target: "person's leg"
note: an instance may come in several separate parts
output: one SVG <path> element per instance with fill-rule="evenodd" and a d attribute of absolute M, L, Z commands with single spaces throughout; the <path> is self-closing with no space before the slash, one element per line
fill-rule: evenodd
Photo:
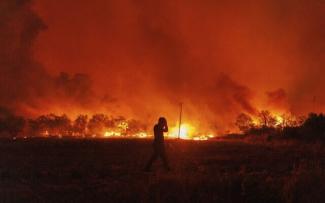
<path fill-rule="evenodd" d="M 153 163 L 158 157 L 157 149 L 156 151 L 155 149 L 151 157 L 147 163 L 146 168 L 145 166 L 145 170 L 149 171 L 150 170 Z"/>
<path fill-rule="evenodd" d="M 170 170 L 170 168 L 167 156 L 164 148 L 161 149 L 159 154 L 162 161 L 165 169 L 168 170 Z"/>

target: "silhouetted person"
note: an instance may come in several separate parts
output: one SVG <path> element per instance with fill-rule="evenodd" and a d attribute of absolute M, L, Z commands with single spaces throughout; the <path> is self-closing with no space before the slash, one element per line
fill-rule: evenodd
<path fill-rule="evenodd" d="M 165 150 L 164 141 L 164 132 L 168 132 L 168 128 L 167 121 L 164 117 L 160 117 L 157 124 L 154 127 L 154 134 L 153 149 L 153 153 L 150 159 L 147 164 L 145 169 L 146 171 L 150 171 L 152 165 L 155 160 L 159 157 L 160 157 L 164 165 L 165 169 L 169 171 L 170 169 L 167 158 Z"/>

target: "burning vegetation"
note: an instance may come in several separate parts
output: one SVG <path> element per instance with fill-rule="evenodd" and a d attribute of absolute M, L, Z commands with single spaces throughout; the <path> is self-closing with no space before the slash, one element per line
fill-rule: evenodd
<path fill-rule="evenodd" d="M 152 138 L 152 128 L 147 123 L 133 119 L 127 119 L 121 116 L 117 117 L 111 116 L 104 114 L 95 114 L 91 116 L 87 115 L 79 115 L 73 120 L 64 114 L 59 116 L 55 114 L 42 115 L 37 118 L 29 119 L 16 115 L 6 108 L 1 108 L 0 115 L 0 133 L 1 137 L 11 137 L 15 139 L 18 137 L 46 137 L 44 138 L 55 137 L 62 138 L 66 137 L 85 138 Z M 298 116 L 284 114 L 278 115 L 265 110 L 260 112 L 254 116 L 243 113 L 239 114 L 235 122 L 236 125 L 243 135 L 248 136 L 260 136 L 264 135 L 277 138 L 293 138 L 309 140 L 324 140 L 325 136 L 325 115 L 312 113 L 307 116 Z M 221 135 L 214 133 L 204 133 L 194 125 L 189 123 L 182 123 L 179 127 L 179 123 L 175 123 L 178 125 L 171 126 L 169 132 L 165 135 L 167 139 L 174 139 L 178 138 L 186 140 L 210 140 Z"/>
<path fill-rule="evenodd" d="M 271 113 L 270 111 L 264 110 L 260 111 L 257 115 L 253 116 L 243 113 L 239 114 L 237 118 L 235 123 L 239 130 L 245 133 L 249 132 L 253 129 L 266 128 L 275 128 L 282 129 L 288 127 L 295 127 L 299 126 L 303 124 L 306 118 L 304 116 L 300 116 L 298 117 L 294 115 L 290 114 L 281 114 Z"/>
<path fill-rule="evenodd" d="M 54 114 L 50 114 L 41 116 L 35 119 L 31 119 L 28 121 L 30 134 L 35 135 L 33 136 L 49 137 L 53 136 L 58 137 L 90 137 L 94 138 L 115 137 L 147 137 L 146 126 L 135 120 L 128 120 L 123 117 L 110 117 L 104 114 L 95 114 L 89 118 L 88 115 L 80 115 L 74 120 L 69 119 L 66 115 L 58 116 Z"/>
<path fill-rule="evenodd" d="M 322 77 L 324 60 L 322 49 L 324 42 L 323 7 L 315 2 L 298 2 L 290 4 L 283 4 L 279 10 L 277 3 L 235 4 L 224 2 L 215 3 L 185 1 L 179 4 L 144 1 L 128 1 L 124 2 L 100 0 L 95 3 L 89 3 L 85 1 L 54 4 L 50 1 L 26 0 L 21 1 L 3 0 L 0 4 L 1 15 L 0 22 L 0 105 L 10 109 L 14 109 L 14 113 L 3 112 L 1 116 L 1 132 L 15 137 L 20 134 L 25 136 L 124 137 L 150 137 L 152 133 L 152 121 L 161 114 L 171 119 L 170 131 L 166 136 L 170 138 L 205 140 L 220 135 L 236 132 L 236 125 L 245 134 L 258 134 L 270 131 L 306 134 L 296 129 L 306 125 L 307 118 L 294 116 L 311 112 L 324 112 L 323 81 Z M 178 122 L 175 118 L 175 105 L 181 101 L 187 104 L 187 120 L 179 126 Z M 308 116 L 312 121 L 322 119 L 322 115 Z M 96 31 L 96 37 L 90 36 L 88 30 Z M 292 112 L 293 114 L 282 114 L 275 112 Z M 76 8 L 69 11 L 61 8 Z M 235 121 L 236 115 L 244 111 Z M 103 112 L 103 114 L 93 114 L 93 112 Z M 87 113 L 78 116 L 79 112 Z"/>
<path fill-rule="evenodd" d="M 88 138 L 147 138 L 152 137 L 152 129 L 142 122 L 134 119 L 127 119 L 121 116 L 117 117 L 110 116 L 103 114 L 95 114 L 91 116 L 86 115 L 79 115 L 73 120 L 64 114 L 59 116 L 55 114 L 42 115 L 33 119 L 27 119 L 22 117 L 16 116 L 8 110 L 3 107 L 0 116 L 0 132 L 2 136 L 11 136 L 15 139 L 17 136 L 24 137 L 57 137 L 61 138 L 65 137 Z M 184 123 L 180 127 L 176 126 L 171 128 L 170 132 L 166 134 L 166 138 L 179 138 L 189 140 L 206 140 L 215 136 L 211 134 L 198 134 L 196 129 L 191 125 Z"/>
<path fill-rule="evenodd" d="M 288 114 L 276 115 L 278 114 L 273 114 L 268 111 L 261 111 L 256 117 L 252 117 L 248 115 L 243 113 L 238 116 L 236 120 L 236 124 L 238 128 L 239 128 L 243 135 L 250 136 L 261 136 L 266 135 L 269 139 L 276 138 L 290 138 L 303 140 L 307 141 L 314 140 L 325 140 L 325 118 L 324 114 L 311 113 L 307 116 L 296 116 Z"/>

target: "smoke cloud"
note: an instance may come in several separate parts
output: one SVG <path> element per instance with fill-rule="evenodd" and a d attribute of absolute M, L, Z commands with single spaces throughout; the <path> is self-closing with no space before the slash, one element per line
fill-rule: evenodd
<path fill-rule="evenodd" d="M 165 115 L 173 124 L 177 121 L 180 102 L 184 104 L 184 119 L 195 123 L 199 128 L 223 131 L 232 127 L 234 119 L 239 113 L 244 112 L 253 115 L 262 109 L 268 109 L 302 114 L 313 110 L 315 103 L 318 111 L 325 110 L 325 98 L 322 93 L 324 69 L 325 31 L 324 18 L 325 2 L 305 0 L 299 1 L 292 0 L 210 1 L 178 0 L 174 1 L 126 0 L 65 1 L 58 3 L 54 0 L 17 1 L 5 0 L 0 5 L 0 30 L 1 90 L 0 98 L 1 104 L 33 114 L 49 111 L 72 114 L 102 112 L 136 118 L 152 124 L 159 115 Z"/>
<path fill-rule="evenodd" d="M 24 100 L 24 102 L 28 103 L 32 97 L 36 96 L 41 93 L 44 86 L 39 85 L 40 80 L 45 79 L 48 77 L 46 73 L 36 61 L 32 58 L 32 44 L 40 31 L 46 28 L 46 27 L 42 20 L 30 9 L 28 1 L 15 1 L 5 0 L 0 2 L 0 42 L 1 46 L 0 53 L 0 94 L 0 104 L 12 107 L 16 107 L 20 101 Z"/>
<path fill-rule="evenodd" d="M 91 103 L 92 95 L 92 82 L 88 75 L 80 74 L 76 74 L 70 78 L 69 74 L 63 72 L 57 76 L 50 74 L 42 64 L 38 62 L 34 56 L 35 46 L 35 42 L 40 32 L 48 30 L 45 23 L 32 8 L 32 1 L 28 0 L 3 0 L 0 4 L 0 48 L 0 105 L 8 108 L 15 113 L 24 114 L 30 116 L 34 116 L 41 113 L 48 113 L 47 111 L 56 109 L 51 109 L 56 103 L 67 108 L 72 105 L 77 107 L 86 106 Z"/>

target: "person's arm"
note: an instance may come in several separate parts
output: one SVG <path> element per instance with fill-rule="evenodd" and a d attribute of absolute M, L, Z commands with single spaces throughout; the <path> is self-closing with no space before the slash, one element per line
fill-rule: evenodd
<path fill-rule="evenodd" d="M 165 131 L 163 132 L 168 132 L 168 128 L 167 121 L 166 122 L 163 129 Z"/>

